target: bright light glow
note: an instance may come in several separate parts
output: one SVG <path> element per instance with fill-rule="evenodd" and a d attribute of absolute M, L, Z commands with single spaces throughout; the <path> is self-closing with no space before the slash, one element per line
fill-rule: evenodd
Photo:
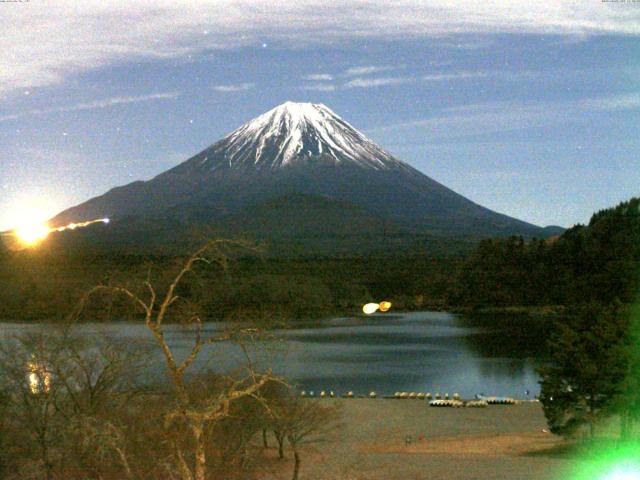
<path fill-rule="evenodd" d="M 94 224 L 98 223 L 109 224 L 110 220 L 109 218 L 101 218 L 103 219 L 98 219 L 90 221 L 77 223 L 71 223 L 67 225 L 49 230 L 54 231 L 61 232 L 67 230 L 74 230 L 78 228 L 82 228 Z"/>
<path fill-rule="evenodd" d="M 13 230 L 13 232 L 23 246 L 31 247 L 36 245 L 48 237 L 48 235 L 53 232 L 60 232 L 68 230 L 74 230 L 98 223 L 109 224 L 109 218 L 104 218 L 85 222 L 71 223 L 67 225 L 55 228 L 51 228 L 44 223 L 36 223 L 30 224 L 26 223 L 19 227 Z"/>
<path fill-rule="evenodd" d="M 386 312 L 390 309 L 392 305 L 391 302 L 387 301 L 381 301 L 379 305 L 379 310 L 382 312 Z"/>
<path fill-rule="evenodd" d="M 44 224 L 32 224 L 30 225 L 25 225 L 21 226 L 15 230 L 15 235 L 19 238 L 20 242 L 27 246 L 31 246 L 36 244 L 45 239 L 49 235 L 50 231 L 49 227 Z"/>
<path fill-rule="evenodd" d="M 51 387 L 51 374 L 47 369 L 45 365 L 34 359 L 32 359 L 27 365 L 29 388 L 32 394 L 48 393 Z"/>
<path fill-rule="evenodd" d="M 362 309 L 365 314 L 369 315 L 374 313 L 380 308 L 379 304 L 375 303 L 369 303 L 364 305 Z"/>
<path fill-rule="evenodd" d="M 22 195 L 12 200 L 12 205 L 2 212 L 1 219 L 3 224 L 10 227 L 14 236 L 22 246 L 32 246 L 40 242 L 47 237 L 50 232 L 46 220 L 52 216 L 52 208 L 56 209 L 56 202 L 52 199 L 43 195 Z"/>
<path fill-rule="evenodd" d="M 576 464 L 576 469 L 575 474 L 568 477 L 572 480 L 640 480 L 640 464 L 638 453 L 640 450 L 640 443 L 632 440 L 627 442 L 617 442 L 606 445 L 598 443 L 584 452 L 585 458 L 580 462 Z"/>
<path fill-rule="evenodd" d="M 636 465 L 636 466 L 631 465 L 629 466 L 621 466 L 616 468 L 612 471 L 605 475 L 601 480 L 640 480 L 640 467 Z"/>
<path fill-rule="evenodd" d="M 9 195 L 2 204 L 2 208 L 0 211 L 0 230 L 4 231 L 9 230 L 15 230 L 21 227 L 28 225 L 46 224 L 47 220 L 63 209 L 58 200 L 55 196 L 45 192 L 23 192 L 17 193 L 12 197 Z"/>

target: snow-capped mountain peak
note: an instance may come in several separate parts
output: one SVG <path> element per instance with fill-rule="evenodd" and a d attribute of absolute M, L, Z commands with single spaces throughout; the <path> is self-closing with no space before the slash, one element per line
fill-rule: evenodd
<path fill-rule="evenodd" d="M 299 103 L 288 101 L 247 122 L 205 151 L 206 155 L 202 160 L 201 167 L 210 167 L 211 171 L 222 167 L 243 169 L 247 168 L 274 169 L 300 163 L 314 163 L 354 164 L 361 167 L 383 170 L 406 165 L 378 146 L 323 104 Z"/>
<path fill-rule="evenodd" d="M 141 226 L 152 235 L 149 225 L 158 226 L 159 232 L 168 231 L 167 241 L 179 240 L 187 229 L 175 225 L 205 225 L 246 238 L 245 234 L 286 239 L 287 249 L 293 239 L 301 246 L 317 237 L 322 245 L 341 245 L 337 251 L 344 252 L 356 245 L 366 245 L 369 235 L 376 235 L 370 224 L 372 218 L 380 219 L 380 235 L 388 221 L 412 233 L 407 239 L 414 248 L 418 238 L 415 234 L 491 237 L 498 235 L 522 234 L 541 237 L 544 233 L 540 228 L 489 210 L 472 202 L 392 156 L 322 104 L 286 102 L 246 123 L 221 140 L 173 168 L 145 182 L 139 181 L 117 188 L 59 214 L 50 223 L 55 226 L 107 217 L 116 219 L 152 217 L 153 222 L 134 223 L 129 231 L 129 220 L 121 222 L 124 242 L 139 237 Z M 344 227 L 344 208 L 354 215 L 355 224 Z M 167 224 L 155 220 L 162 218 L 170 219 Z"/>

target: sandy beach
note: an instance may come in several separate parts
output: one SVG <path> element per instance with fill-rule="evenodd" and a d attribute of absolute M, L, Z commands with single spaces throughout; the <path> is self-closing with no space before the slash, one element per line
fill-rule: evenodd
<path fill-rule="evenodd" d="M 546 432 L 546 424 L 540 404 L 528 402 L 510 406 L 490 406 L 486 408 L 433 408 L 425 401 L 415 400 L 367 399 L 326 400 L 321 402 L 341 402 L 343 424 L 331 441 L 306 446 L 301 471 L 301 479 L 341 479 L 345 480 L 384 479 L 422 479 L 447 478 L 463 480 L 534 479 L 555 479 L 570 462 L 555 451 L 563 442 L 560 438 Z M 287 465 L 274 466 L 277 470 L 263 478 L 286 478 L 290 460 L 286 460 Z"/>

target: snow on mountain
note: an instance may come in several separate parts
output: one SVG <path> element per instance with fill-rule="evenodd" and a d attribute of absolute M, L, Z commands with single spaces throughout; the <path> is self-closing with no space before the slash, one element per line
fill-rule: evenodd
<path fill-rule="evenodd" d="M 215 144 L 205 151 L 206 155 L 200 160 L 201 168 L 217 169 L 221 167 L 228 167 L 236 169 L 275 169 L 303 162 L 347 163 L 377 170 L 385 170 L 407 166 L 379 147 L 323 104 L 286 102 L 246 123 Z"/>

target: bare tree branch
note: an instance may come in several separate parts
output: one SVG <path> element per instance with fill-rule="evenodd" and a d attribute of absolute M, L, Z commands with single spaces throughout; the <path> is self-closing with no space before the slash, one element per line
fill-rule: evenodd
<path fill-rule="evenodd" d="M 172 423 L 181 419 L 186 421 L 186 427 L 190 431 L 195 448 L 194 455 L 193 470 L 189 465 L 179 444 L 174 443 L 177 468 L 182 480 L 206 480 L 205 427 L 229 415 L 230 407 L 233 402 L 245 397 L 255 397 L 258 391 L 275 378 L 270 371 L 258 376 L 245 345 L 241 344 L 247 363 L 248 377 L 241 380 L 232 381 L 225 390 L 202 407 L 192 400 L 185 379 L 186 370 L 195 362 L 205 346 L 234 339 L 239 340 L 244 336 L 254 337 L 259 331 L 247 328 L 228 331 L 202 338 L 202 320 L 198 314 L 190 314 L 188 323 L 195 326 L 193 343 L 188 354 L 181 362 L 177 362 L 173 352 L 164 335 L 163 323 L 167 317 L 170 308 L 181 298 L 176 292 L 182 281 L 199 263 L 210 264 L 214 263 L 224 270 L 228 268 L 227 248 L 234 247 L 256 252 L 252 245 L 244 241 L 214 239 L 209 241 L 188 257 L 169 285 L 164 295 L 160 297 L 151 282 L 151 272 L 149 271 L 144 285 L 150 298 L 146 301 L 124 286 L 113 286 L 99 285 L 87 292 L 80 305 L 78 315 L 92 295 L 103 292 L 125 295 L 145 313 L 145 324 L 160 347 L 176 394 L 177 408 L 168 412 L 165 417 L 165 425 L 169 428 Z M 159 297 L 161 302 L 156 306 Z"/>

